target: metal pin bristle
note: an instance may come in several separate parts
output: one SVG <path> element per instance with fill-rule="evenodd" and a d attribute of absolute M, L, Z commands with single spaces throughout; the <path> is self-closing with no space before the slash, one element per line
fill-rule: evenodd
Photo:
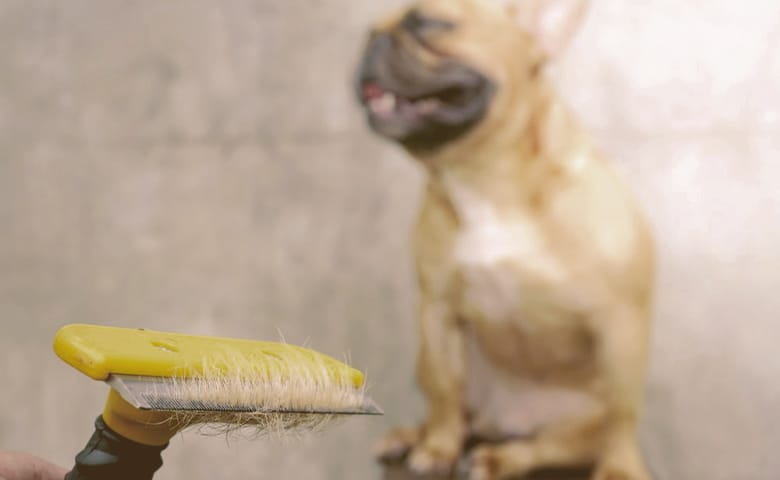
<path fill-rule="evenodd" d="M 292 398 L 299 402 L 294 405 L 287 405 L 275 399 L 270 405 L 264 401 L 265 389 L 257 389 L 256 395 L 221 398 L 217 401 L 200 399 L 211 393 L 208 388 L 204 389 L 202 381 L 189 379 L 175 379 L 126 375 L 111 375 L 107 381 L 126 401 L 135 407 L 144 410 L 154 410 L 201 413 L 213 412 L 218 413 L 274 414 L 383 415 L 382 410 L 360 390 L 342 388 L 330 397 L 326 395 L 312 395 L 310 399 L 304 397 L 303 405 L 298 397 Z M 303 393 L 307 393 L 306 388 L 300 388 Z M 291 389 L 295 393 L 295 384 Z M 246 398 L 253 401 L 248 403 Z"/>

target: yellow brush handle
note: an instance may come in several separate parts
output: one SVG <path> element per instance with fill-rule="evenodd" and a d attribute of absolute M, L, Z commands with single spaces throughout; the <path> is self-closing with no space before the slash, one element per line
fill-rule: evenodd
<path fill-rule="evenodd" d="M 294 372 L 284 372 L 284 365 L 299 365 L 303 362 L 315 365 L 324 365 L 333 378 L 360 388 L 366 380 L 361 372 L 332 358 L 312 350 L 282 343 L 189 335 L 148 330 L 76 324 L 60 328 L 54 340 L 54 350 L 61 359 L 95 380 L 106 380 L 110 374 L 118 374 L 163 377 L 195 377 L 219 372 L 228 373 L 245 368 L 250 371 L 262 367 L 283 370 L 273 372 L 282 377 L 287 373 L 294 376 Z M 207 364 L 208 372 L 202 370 Z"/>

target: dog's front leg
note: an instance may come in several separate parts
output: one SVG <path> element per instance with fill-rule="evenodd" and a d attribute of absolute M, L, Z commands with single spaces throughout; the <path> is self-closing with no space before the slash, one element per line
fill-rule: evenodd
<path fill-rule="evenodd" d="M 465 423 L 463 391 L 464 377 L 464 356 L 463 333 L 450 306 L 445 301 L 429 299 L 424 292 L 419 309 L 420 349 L 417 361 L 417 371 L 418 381 L 427 402 L 427 417 L 420 426 L 409 428 L 397 428 L 391 431 L 380 441 L 375 450 L 378 457 L 384 460 L 394 460 L 410 452 L 408 459 L 409 468 L 416 473 L 448 474 L 459 459 L 465 435 Z"/>
<path fill-rule="evenodd" d="M 457 323 L 453 312 L 445 302 L 428 300 L 423 292 L 423 298 L 419 309 L 420 349 L 417 361 L 418 380 L 427 402 L 427 417 L 419 426 L 395 428 L 386 434 L 375 447 L 376 456 L 385 461 L 394 461 L 407 455 L 409 468 L 416 473 L 448 474 L 460 457 L 465 434 L 465 422 L 463 398 L 464 367 L 464 348 L 461 328 Z"/>
<path fill-rule="evenodd" d="M 456 463 L 461 452 L 465 434 L 465 421 L 464 390 L 465 351 L 462 327 L 458 324 L 456 316 L 449 304 L 443 300 L 423 298 L 420 306 L 419 315 L 421 341 L 417 369 L 418 381 L 427 401 L 427 417 L 421 428 L 419 443 L 414 447 L 408 460 L 409 467 L 416 473 L 448 473 Z"/>
<path fill-rule="evenodd" d="M 651 479 L 640 453 L 637 436 L 638 417 L 642 399 L 648 347 L 648 312 L 644 308 L 634 305 L 617 305 L 596 321 L 600 321 L 599 360 L 604 373 L 608 411 L 606 435 L 603 451 L 597 465 L 595 480 L 647 480 Z"/>

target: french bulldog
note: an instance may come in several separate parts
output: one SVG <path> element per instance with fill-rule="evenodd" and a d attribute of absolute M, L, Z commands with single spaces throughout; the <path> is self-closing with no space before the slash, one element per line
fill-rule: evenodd
<path fill-rule="evenodd" d="M 638 443 L 637 432 L 648 358 L 655 261 L 652 235 L 631 193 L 545 78 L 545 66 L 559 54 L 573 36 L 587 11 L 587 0 L 420 0 L 378 22 L 372 29 L 358 70 L 356 90 L 369 124 L 375 133 L 401 145 L 427 172 L 427 185 L 412 241 L 420 295 L 418 312 L 420 343 L 416 378 L 427 402 L 427 416 L 419 426 L 393 430 L 379 443 L 378 454 L 382 459 L 404 458 L 412 470 L 421 474 L 457 470 L 470 480 L 505 479 L 546 467 L 592 466 L 594 480 L 650 480 Z M 466 455 L 464 445 L 475 438 L 482 441 Z"/>

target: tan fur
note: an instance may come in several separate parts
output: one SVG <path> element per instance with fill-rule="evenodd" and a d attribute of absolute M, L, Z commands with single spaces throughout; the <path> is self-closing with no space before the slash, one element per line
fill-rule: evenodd
<path fill-rule="evenodd" d="M 415 471 L 449 471 L 460 458 L 465 440 L 470 435 L 504 441 L 476 448 L 466 465 L 470 480 L 501 479 L 541 467 L 594 464 L 596 479 L 649 480 L 635 439 L 647 354 L 654 264 L 652 238 L 630 193 L 555 94 L 539 70 L 572 33 L 584 9 L 584 0 L 524 0 L 509 8 L 489 0 L 419 0 L 413 8 L 458 24 L 455 30 L 435 33 L 426 41 L 442 57 L 455 58 L 478 69 L 498 84 L 498 92 L 485 119 L 467 135 L 433 153 L 417 155 L 428 174 L 428 185 L 413 240 L 420 292 L 419 320 L 421 341 L 417 378 L 427 400 L 427 417 L 420 427 L 391 432 L 378 447 L 380 456 L 397 456 L 411 449 L 408 462 Z M 569 15 L 553 28 L 541 20 L 547 9 L 560 6 L 569 1 Z M 396 32 L 403 11 L 378 24 L 377 30 Z"/>
<path fill-rule="evenodd" d="M 295 347 L 279 344 L 274 348 L 275 356 L 265 353 L 255 356 L 232 352 L 223 355 L 213 354 L 203 361 L 202 374 L 192 377 L 125 377 L 125 386 L 131 378 L 135 394 L 147 403 L 154 402 L 149 408 L 172 413 L 169 420 L 179 429 L 194 425 L 202 433 L 238 433 L 249 437 L 267 435 L 289 439 L 290 434 L 320 431 L 337 423 L 347 415 L 377 412 L 375 404 L 366 394 L 366 384 L 356 385 L 349 366 L 338 368 L 307 352 L 302 352 Z"/>

